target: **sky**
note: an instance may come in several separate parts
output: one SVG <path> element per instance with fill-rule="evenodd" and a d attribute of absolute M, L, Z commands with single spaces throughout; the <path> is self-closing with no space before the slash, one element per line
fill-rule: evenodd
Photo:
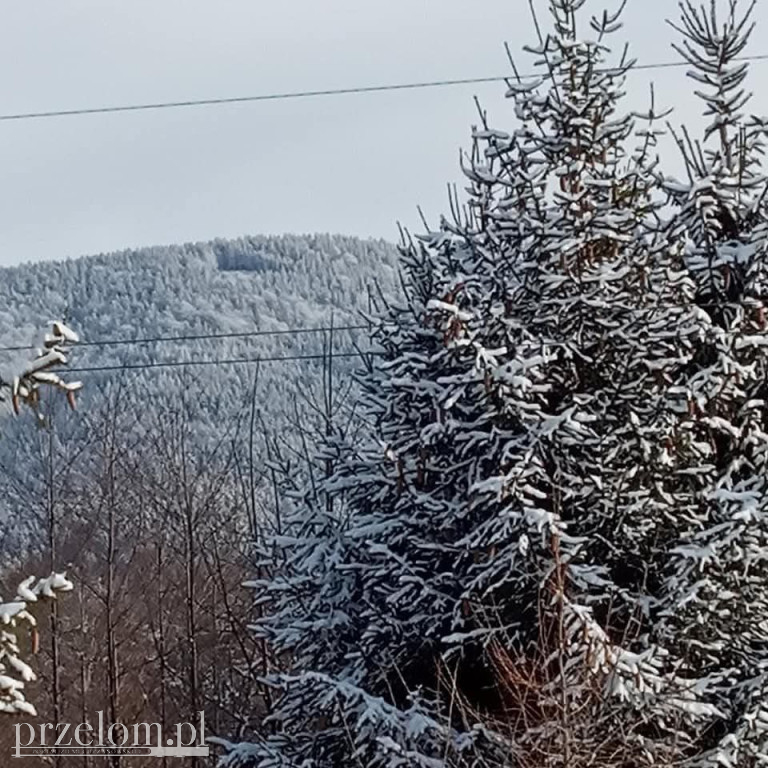
<path fill-rule="evenodd" d="M 448 209 L 446 185 L 460 181 L 459 151 L 469 146 L 470 128 L 478 120 L 473 96 L 479 99 L 496 128 L 511 129 L 514 123 L 502 83 L 456 87 L 0 123 L 0 266 L 145 246 L 254 234 L 331 232 L 398 239 L 398 224 L 420 231 L 419 206 L 431 225 Z M 522 72 L 531 70 L 521 46 L 534 42 L 533 25 L 526 0 L 109 0 L 37 0 L 33 3 L 4 3 L 0 33 L 0 114 L 502 75 L 510 72 L 503 43 L 508 43 Z M 664 21 L 677 10 L 672 0 L 629 0 L 620 40 L 627 39 L 641 64 L 674 60 L 671 44 L 679 36 Z M 698 108 L 683 69 L 633 73 L 627 87 L 631 106 L 643 109 L 653 80 L 659 105 L 676 107 L 672 122 L 698 126 Z M 752 65 L 753 112 L 768 115 L 768 61 Z M 758 28 L 750 53 L 767 53 L 768 2 L 757 7 Z M 542 22 L 546 22 L 545 0 L 536 0 Z M 606 0 L 589 0 L 588 7 L 599 11 Z"/>

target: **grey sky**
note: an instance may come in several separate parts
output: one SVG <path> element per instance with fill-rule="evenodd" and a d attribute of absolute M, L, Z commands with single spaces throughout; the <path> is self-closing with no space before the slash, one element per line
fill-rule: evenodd
<path fill-rule="evenodd" d="M 112 115 L 77 117 L 0 124 L 0 265 L 132 247 L 255 233 L 328 231 L 395 238 L 397 220 L 418 229 L 417 204 L 433 222 L 446 207 L 445 183 L 458 180 L 458 150 L 466 145 L 475 113 L 472 96 L 477 94 L 499 128 L 511 124 L 502 84 Z M 526 0 L 47 0 L 4 4 L 0 34 L 0 109 L 3 113 L 505 74 L 508 70 L 503 45 L 507 40 L 516 54 L 533 36 Z M 641 62 L 672 60 L 669 44 L 676 36 L 663 21 L 677 6 L 670 0 L 629 0 L 625 32 Z M 632 106 L 643 107 L 652 77 L 660 104 L 677 106 L 674 122 L 694 122 L 698 111 L 682 69 L 632 75 Z M 755 63 L 751 83 L 757 94 L 752 111 L 768 114 L 768 95 L 758 86 L 768 78 L 768 63 Z M 753 53 L 767 53 L 759 45 L 768 33 L 768 3 L 759 3 Z M 527 57 L 519 55 L 520 69 L 530 71 Z"/>

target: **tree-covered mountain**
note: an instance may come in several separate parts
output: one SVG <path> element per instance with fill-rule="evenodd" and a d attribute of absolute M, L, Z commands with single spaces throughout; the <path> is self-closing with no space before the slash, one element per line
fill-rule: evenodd
<path fill-rule="evenodd" d="M 349 372 L 361 362 L 354 349 L 368 347 L 365 314 L 378 298 L 392 294 L 397 282 L 397 250 L 387 242 L 328 235 L 261 237 L 145 249 L 0 270 L 0 373 L 5 381 L 27 368 L 35 353 L 24 346 L 42 342 L 48 319 L 65 319 L 82 337 L 67 366 L 56 367 L 65 382 L 83 381 L 73 413 L 60 393 L 44 391 L 39 407 L 41 430 L 28 408 L 12 418 L 10 396 L 0 417 L 0 624 L 19 620 L 18 643 L 6 632 L 0 647 L 0 669 L 34 655 L 19 600 L 3 603 L 29 574 L 67 571 L 76 590 L 54 622 L 48 605 L 36 606 L 38 619 L 48 627 L 35 665 L 37 683 L 26 673 L 28 695 L 0 683 L 0 711 L 37 711 L 42 719 L 63 711 L 73 721 L 81 716 L 82 701 L 127 720 L 146 703 L 145 690 L 153 690 L 151 719 L 169 726 L 205 706 L 214 733 L 250 735 L 249 723 L 264 706 L 259 686 L 249 674 L 260 653 L 247 633 L 250 596 L 240 585 L 250 573 L 256 531 L 276 517 L 267 461 L 284 450 L 289 461 L 323 421 L 316 404 L 324 402 L 329 347 L 340 356 L 331 366 L 334 405 L 355 407 Z M 265 363 L 176 365 L 185 362 L 259 359 Z M 87 650 L 70 640 L 87 635 L 94 640 Z M 10 730 L 0 733 L 0 753 L 6 749 Z M 308 471 L 305 464 L 293 473 L 299 483 Z M 177 338 L 133 344 L 131 339 Z M 335 331 L 293 333 L 332 326 Z"/>
<path fill-rule="evenodd" d="M 56 262 L 30 264 L 0 270 L 0 348 L 39 343 L 43 325 L 49 318 L 63 318 L 79 332 L 84 343 L 74 354 L 72 368 L 127 366 L 185 361 L 268 358 L 320 354 L 329 337 L 321 333 L 286 334 L 287 330 L 358 324 L 377 296 L 391 294 L 397 284 L 397 249 L 387 242 L 334 235 L 261 236 L 164 247 L 153 247 Z M 252 379 L 255 365 L 230 364 L 73 373 L 83 379 L 85 403 L 98 383 L 124 377 L 134 391 L 148 399 L 183 388 L 211 419 L 221 403 L 237 400 Z M 259 374 L 260 405 L 268 410 L 276 403 L 285 403 L 285 394 L 296 382 L 314 379 L 319 360 L 264 363 Z M 141 338 L 254 333 L 269 335 L 130 344 L 121 342 Z M 334 350 L 348 352 L 356 339 L 364 346 L 365 334 L 341 331 L 334 334 Z M 7 374 L 29 355 L 26 350 L 3 350 L 0 371 Z M 110 339 L 119 343 L 90 345 Z"/>

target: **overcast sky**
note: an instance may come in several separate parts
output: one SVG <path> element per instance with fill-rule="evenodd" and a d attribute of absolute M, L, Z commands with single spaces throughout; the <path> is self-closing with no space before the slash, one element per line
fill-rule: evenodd
<path fill-rule="evenodd" d="M 446 183 L 458 180 L 458 151 L 466 145 L 475 113 L 472 97 L 477 94 L 498 128 L 512 125 L 502 83 L 437 89 L 0 123 L 0 264 L 59 258 L 131 247 L 261 233 L 326 231 L 397 238 L 397 220 L 418 230 L 417 205 L 433 222 L 446 207 Z M 532 25 L 525 0 L 98 0 L 38 0 L 28 3 L 4 3 L 0 34 L 0 113 L 8 113 L 495 75 L 508 72 L 503 44 L 506 40 L 515 52 L 532 39 Z M 670 44 L 676 35 L 663 21 L 676 7 L 672 0 L 629 0 L 625 33 L 641 63 L 672 60 Z M 629 84 L 633 106 L 643 106 L 653 77 L 660 103 L 677 107 L 675 122 L 694 122 L 697 109 L 682 69 L 634 74 Z M 768 114 L 768 63 L 755 63 L 751 83 L 757 94 L 752 111 Z M 760 2 L 752 53 L 764 53 L 759 44 L 768 34 L 768 3 Z M 519 54 L 520 69 L 527 72 L 525 55 Z"/>

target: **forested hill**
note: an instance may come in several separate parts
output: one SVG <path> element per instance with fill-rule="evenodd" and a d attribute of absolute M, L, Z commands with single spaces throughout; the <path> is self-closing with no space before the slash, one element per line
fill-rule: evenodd
<path fill-rule="evenodd" d="M 251 639 L 242 631 L 250 621 L 251 594 L 239 587 L 250 574 L 251 543 L 259 526 L 271 525 L 273 495 L 266 470 L 273 447 L 292 458 L 325 427 L 314 406 L 323 401 L 323 362 L 317 359 L 255 363 L 180 366 L 176 363 L 318 355 L 330 342 L 330 333 L 291 334 L 291 330 L 363 324 L 362 332 L 333 332 L 333 348 L 340 354 L 368 344 L 364 318 L 371 292 L 391 293 L 396 283 L 397 251 L 391 244 L 334 235 L 262 237 L 146 249 L 3 269 L 0 275 L 0 348 L 41 342 L 48 321 L 63 317 L 84 341 L 72 350 L 70 368 L 115 368 L 101 371 L 61 371 L 62 376 L 85 384 L 73 413 L 61 392 L 44 391 L 41 407 L 50 428 L 36 430 L 30 408 L 14 419 L 5 403 L 0 421 L 0 576 L 0 595 L 8 595 L 27 570 L 48 569 L 51 557 L 81 588 L 63 623 L 86 617 L 77 629 L 61 628 L 56 659 L 61 666 L 62 707 L 72 716 L 85 697 L 97 709 L 107 710 L 108 670 L 101 632 L 112 621 L 118 636 L 120 705 L 130 710 L 150 690 L 159 692 L 150 705 L 151 719 L 184 718 L 190 640 L 177 632 L 186 626 L 181 609 L 192 604 L 200 617 L 200 639 L 227 625 L 228 646 L 202 638 L 195 647 L 195 673 L 206 708 L 210 695 L 222 699 L 210 721 L 225 733 L 234 733 L 259 710 L 258 683 L 234 684 L 253 663 Z M 333 364 L 334 416 L 355 399 L 349 374 L 360 358 L 342 356 Z M 45 717 L 55 709 L 49 696 L 51 656 L 38 664 L 42 682 L 29 693 Z M 118 585 L 120 608 L 105 621 L 106 565 Z M 157 657 L 155 610 L 161 603 L 174 611 L 161 618 L 168 647 Z M 246 333 L 261 335 L 119 344 L 120 340 Z M 30 359 L 28 351 L 3 351 L 2 365 L 9 369 Z M 176 679 L 156 677 L 145 660 L 159 657 L 164 669 L 180 670 Z M 87 636 L 92 658 L 62 638 Z M 180 552 L 196 554 L 186 582 Z M 167 596 L 152 604 L 160 583 Z M 303 482 L 305 464 L 291 476 Z M 0 753 L 10 748 L 1 732 Z M 174 367 L 147 367 L 165 361 Z"/>
<path fill-rule="evenodd" d="M 391 294 L 396 285 L 397 249 L 387 242 L 333 235 L 257 236 L 176 246 L 147 248 L 57 262 L 32 264 L 0 270 L 0 347 L 38 343 L 46 321 L 64 317 L 85 341 L 126 340 L 151 337 L 282 331 L 359 323 L 373 293 Z M 81 347 L 73 354 L 72 367 L 104 366 L 314 354 L 322 350 L 323 334 L 282 334 L 247 337 Z M 225 365 L 76 374 L 86 385 L 85 399 L 89 388 L 122 376 L 133 390 L 149 397 L 176 389 L 182 381 L 192 400 L 205 408 L 223 397 L 238 399 L 240 390 L 253 376 L 253 365 Z M 318 364 L 311 361 L 263 364 L 260 373 L 260 397 L 267 410 L 299 381 L 316 376 Z M 365 335 L 335 334 L 336 349 L 349 350 L 354 339 L 365 342 Z M 24 359 L 24 352 L 3 352 L 2 370 Z"/>

